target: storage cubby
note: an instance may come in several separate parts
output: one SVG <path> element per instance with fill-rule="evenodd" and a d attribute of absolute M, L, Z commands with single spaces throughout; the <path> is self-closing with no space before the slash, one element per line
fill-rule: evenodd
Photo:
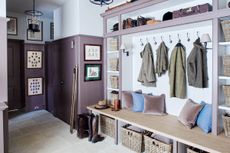
<path fill-rule="evenodd" d="M 230 8 L 230 3 L 229 5 L 230 1 L 228 0 L 220 0 L 218 1 L 219 3 L 219 9 L 223 9 Z"/>

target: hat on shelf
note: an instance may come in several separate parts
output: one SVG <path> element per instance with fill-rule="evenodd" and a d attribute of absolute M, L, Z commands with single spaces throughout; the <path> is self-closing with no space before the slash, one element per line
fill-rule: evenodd
<path fill-rule="evenodd" d="M 98 109 L 106 109 L 110 106 L 107 105 L 107 101 L 105 100 L 101 100 L 103 101 L 99 101 L 96 105 L 95 108 Z"/>

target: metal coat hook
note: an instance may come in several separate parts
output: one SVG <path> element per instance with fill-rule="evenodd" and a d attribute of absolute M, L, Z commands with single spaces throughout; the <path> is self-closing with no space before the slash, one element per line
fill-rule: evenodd
<path fill-rule="evenodd" d="M 144 44 L 142 40 L 143 39 L 140 39 L 141 45 L 142 46 L 144 46 Z"/>
<path fill-rule="evenodd" d="M 157 44 L 155 37 L 153 37 L 154 43 L 156 46 Z"/>
<path fill-rule="evenodd" d="M 190 42 L 191 38 L 190 40 L 190 35 L 191 34 L 187 33 L 187 41 Z"/>
<path fill-rule="evenodd" d="M 169 42 L 172 43 L 173 42 L 171 38 L 171 35 L 169 35 Z"/>
<path fill-rule="evenodd" d="M 197 31 L 197 37 L 200 38 L 199 35 L 199 31 Z"/>
<path fill-rule="evenodd" d="M 177 33 L 179 43 L 181 43 L 180 35 L 178 34 Z"/>

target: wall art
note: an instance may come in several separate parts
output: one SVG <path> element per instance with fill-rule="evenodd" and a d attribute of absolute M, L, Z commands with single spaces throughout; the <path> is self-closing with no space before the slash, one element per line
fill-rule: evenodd
<path fill-rule="evenodd" d="M 43 22 L 41 21 L 39 22 L 40 32 L 33 32 L 29 30 L 27 30 L 27 40 L 32 41 L 43 41 Z M 28 26 L 30 22 L 31 24 L 31 19 L 28 20 Z"/>
<path fill-rule="evenodd" d="M 43 93 L 43 78 L 28 78 L 28 96 L 42 95 Z"/>
<path fill-rule="evenodd" d="M 99 45 L 85 44 L 84 47 L 84 60 L 87 61 L 101 61 L 102 51 L 102 47 L 103 46 Z"/>
<path fill-rule="evenodd" d="M 15 17 L 6 17 L 10 20 L 7 22 L 7 34 L 10 35 L 18 35 L 18 27 L 17 18 Z"/>
<path fill-rule="evenodd" d="M 42 59 L 43 61 L 42 56 L 42 51 L 27 51 L 27 68 L 30 69 L 41 69 L 42 67 Z"/>
<path fill-rule="evenodd" d="M 101 80 L 101 75 L 102 65 L 100 64 L 85 64 L 85 81 L 96 81 Z"/>

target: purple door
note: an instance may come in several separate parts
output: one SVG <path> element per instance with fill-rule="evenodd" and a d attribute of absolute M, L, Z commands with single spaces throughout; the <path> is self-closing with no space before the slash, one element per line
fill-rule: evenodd
<path fill-rule="evenodd" d="M 12 40 L 8 40 L 8 100 L 9 110 L 14 110 L 21 109 L 24 107 L 23 92 L 24 94 L 23 85 L 23 52 L 22 45 L 23 41 Z"/>

